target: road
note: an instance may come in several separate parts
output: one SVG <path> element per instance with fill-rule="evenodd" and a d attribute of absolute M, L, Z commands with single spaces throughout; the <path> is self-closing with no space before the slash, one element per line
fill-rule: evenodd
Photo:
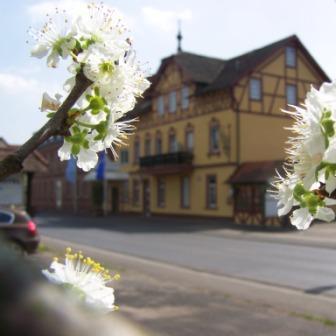
<path fill-rule="evenodd" d="M 191 220 L 182 220 L 158 218 L 116 217 L 98 218 L 43 216 L 37 218 L 40 230 L 43 235 L 116 252 L 167 263 L 205 272 L 250 280 L 284 287 L 288 287 L 315 294 L 336 295 L 336 250 L 322 247 L 297 246 L 292 244 L 259 241 L 248 239 L 236 239 L 216 235 L 216 230 L 220 229 L 218 223 L 207 223 L 202 228 L 201 221 L 196 221 L 194 225 Z"/>

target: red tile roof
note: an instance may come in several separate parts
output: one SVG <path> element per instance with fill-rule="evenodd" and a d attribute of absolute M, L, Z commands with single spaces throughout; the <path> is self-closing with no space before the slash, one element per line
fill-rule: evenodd
<path fill-rule="evenodd" d="M 39 153 L 36 149 L 34 152 L 29 155 L 26 159 L 23 164 L 23 171 L 26 172 L 42 172 L 47 171 L 48 167 L 48 162 L 41 153 Z M 1 137 L 0 140 L 0 160 L 3 160 L 6 156 L 15 152 L 19 146 L 17 145 L 8 145 Z"/>
<path fill-rule="evenodd" d="M 276 170 L 280 171 L 284 170 L 282 168 L 283 161 L 261 161 L 257 162 L 250 162 L 242 163 L 235 171 L 228 180 L 228 183 L 235 184 L 260 183 L 266 183 L 270 181 L 276 174 Z"/>

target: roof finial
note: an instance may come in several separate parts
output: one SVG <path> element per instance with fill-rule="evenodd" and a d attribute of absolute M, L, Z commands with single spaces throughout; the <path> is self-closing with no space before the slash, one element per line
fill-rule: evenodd
<path fill-rule="evenodd" d="M 181 20 L 178 20 L 178 27 L 177 40 L 178 44 L 177 47 L 177 51 L 178 53 L 182 52 L 181 42 L 183 37 L 182 38 L 181 27 Z"/>

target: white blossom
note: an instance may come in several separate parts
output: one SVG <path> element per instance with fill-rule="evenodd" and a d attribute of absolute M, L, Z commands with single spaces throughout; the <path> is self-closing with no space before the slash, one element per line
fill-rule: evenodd
<path fill-rule="evenodd" d="M 40 31 L 29 30 L 36 41 L 32 54 L 39 58 L 47 56 L 47 62 L 49 66 L 56 67 L 61 58 L 72 60 L 67 68 L 70 75 L 64 84 L 64 90 L 70 93 L 80 78 L 79 72 L 92 82 L 78 100 L 74 107 L 68 113 L 68 122 L 70 126 L 70 134 L 66 136 L 63 144 L 58 153 L 61 160 L 69 160 L 72 156 L 76 158 L 77 166 L 86 171 L 94 168 L 98 161 L 98 152 L 109 148 L 116 155 L 115 147 L 123 144 L 127 136 L 133 129 L 129 121 L 125 122 L 124 115 L 135 108 L 137 98 L 141 97 L 150 84 L 137 61 L 135 52 L 132 48 L 131 37 L 122 17 L 118 11 L 101 3 L 89 3 L 72 12 L 70 16 L 60 8 L 56 10 L 55 18 L 49 15 L 47 22 Z M 56 111 L 60 104 L 60 97 L 53 98 L 44 93 L 41 110 Z M 53 113 L 49 113 L 47 117 L 53 117 Z"/>
<path fill-rule="evenodd" d="M 78 299 L 83 300 L 86 305 L 102 312 L 107 312 L 115 310 L 118 308 L 115 304 L 114 289 L 106 285 L 113 280 L 117 280 L 120 278 L 119 273 L 112 277 L 107 269 L 106 269 L 89 257 L 84 257 L 81 252 L 77 253 L 72 253 L 71 249 L 67 247 L 66 251 L 64 264 L 59 262 L 57 258 L 52 262 L 48 270 L 43 270 L 42 272 L 47 278 L 51 282 L 57 285 L 60 285 L 69 290 Z"/>
<path fill-rule="evenodd" d="M 70 160 L 71 156 L 71 149 L 72 145 L 68 141 L 64 140 L 63 144 L 58 150 L 58 155 L 61 161 L 68 160 Z"/>
<path fill-rule="evenodd" d="M 289 155 L 288 159 L 288 163 L 292 172 L 291 179 L 285 178 L 278 180 L 277 191 L 276 196 L 278 200 L 278 211 L 279 215 L 285 215 L 294 207 L 296 207 L 290 218 L 293 225 L 302 230 L 308 228 L 313 220 L 317 219 L 325 221 L 331 221 L 335 219 L 335 213 L 329 206 L 336 204 L 336 200 L 331 196 L 336 189 L 336 132 L 335 128 L 336 116 L 336 82 L 324 83 L 318 90 L 312 87 L 305 100 L 303 107 L 292 106 L 295 111 L 288 112 L 295 120 L 294 126 L 288 128 L 295 134 L 287 140 L 290 147 L 286 150 Z"/>
<path fill-rule="evenodd" d="M 61 101 L 62 95 L 58 94 L 55 94 L 55 98 L 51 97 L 48 93 L 44 92 L 42 98 L 41 106 L 40 108 L 42 112 L 47 111 L 57 111 L 61 104 Z"/>

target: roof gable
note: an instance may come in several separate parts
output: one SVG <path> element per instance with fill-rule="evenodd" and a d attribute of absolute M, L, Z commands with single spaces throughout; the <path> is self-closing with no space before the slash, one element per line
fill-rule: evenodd
<path fill-rule="evenodd" d="M 203 93 L 227 88 L 236 84 L 239 80 L 265 61 L 280 49 L 291 45 L 300 49 L 324 81 L 330 81 L 330 79 L 304 46 L 296 35 L 293 35 L 273 43 L 266 46 L 241 55 L 226 61 L 224 68 L 216 79 L 208 86 L 203 91 Z"/>
<path fill-rule="evenodd" d="M 152 78 L 152 88 L 156 86 L 168 66 L 175 64 L 181 72 L 183 81 L 190 81 L 195 83 L 204 84 L 209 84 L 213 82 L 217 77 L 220 73 L 224 67 L 225 61 L 221 59 L 204 56 L 186 52 L 181 52 L 163 59 L 159 68 L 156 74 Z"/>

